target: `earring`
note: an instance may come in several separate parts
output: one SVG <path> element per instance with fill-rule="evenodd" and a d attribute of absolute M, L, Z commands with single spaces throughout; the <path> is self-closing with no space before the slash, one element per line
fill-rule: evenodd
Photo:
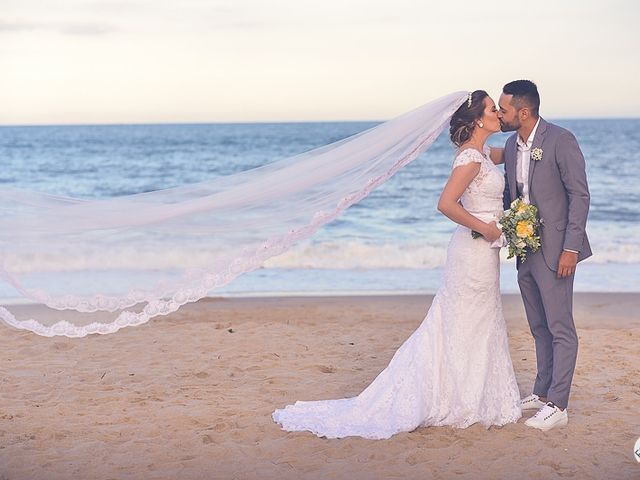
<path fill-rule="evenodd" d="M 479 122 L 479 127 L 482 128 L 483 128 L 483 122 Z"/>

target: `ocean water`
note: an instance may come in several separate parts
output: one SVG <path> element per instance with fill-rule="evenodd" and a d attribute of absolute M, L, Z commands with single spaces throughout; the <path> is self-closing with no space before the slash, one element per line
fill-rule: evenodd
<path fill-rule="evenodd" d="M 374 126 L 377 122 L 324 122 L 316 123 L 196 124 L 0 127 L 0 184 L 82 198 L 106 198 L 173 187 L 246 170 L 338 140 Z M 246 274 L 211 295 L 320 294 L 353 294 L 377 292 L 435 292 L 440 281 L 447 243 L 455 225 L 437 211 L 436 206 L 440 192 L 450 172 L 453 151 L 445 131 L 429 150 L 337 220 L 327 225 L 313 237 L 280 256 L 269 260 L 263 269 Z M 580 264 L 576 279 L 576 291 L 640 291 L 640 119 L 594 119 L 590 120 L 558 120 L 554 122 L 574 132 L 585 156 L 592 200 L 587 229 L 595 256 Z M 517 292 L 514 259 L 507 260 L 503 248 L 502 287 L 504 292 Z M 9 285 L 0 284 L 0 297 L 6 300 L 19 296 Z M 490 145 L 503 146 L 507 134 L 496 134 L 488 140 Z M 136 269 L 136 255 L 132 254 L 130 259 L 120 259 L 134 274 Z"/>

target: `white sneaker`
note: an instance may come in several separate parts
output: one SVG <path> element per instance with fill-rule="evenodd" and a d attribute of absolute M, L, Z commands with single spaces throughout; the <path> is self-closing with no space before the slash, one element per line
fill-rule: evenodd
<path fill-rule="evenodd" d="M 547 431 L 555 427 L 568 425 L 568 415 L 567 408 L 563 411 L 551 402 L 549 402 L 541 408 L 534 416 L 528 419 L 524 424 L 530 427 L 537 428 L 543 431 Z"/>
<path fill-rule="evenodd" d="M 532 394 L 520 400 L 520 406 L 522 410 L 535 409 L 537 410 L 541 408 L 546 405 L 545 403 L 540 400 L 538 395 Z"/>

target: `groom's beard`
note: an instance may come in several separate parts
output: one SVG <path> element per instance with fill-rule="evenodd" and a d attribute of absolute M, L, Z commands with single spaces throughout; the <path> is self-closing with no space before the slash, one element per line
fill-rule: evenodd
<path fill-rule="evenodd" d="M 518 130 L 520 128 L 520 124 L 518 122 L 510 123 L 500 121 L 500 128 L 502 132 L 509 132 Z"/>

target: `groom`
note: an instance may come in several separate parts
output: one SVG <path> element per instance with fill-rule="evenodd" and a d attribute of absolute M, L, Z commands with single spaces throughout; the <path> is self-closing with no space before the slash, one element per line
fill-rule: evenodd
<path fill-rule="evenodd" d="M 504 157 L 506 174 L 504 198 L 506 210 L 514 199 L 521 197 L 537 207 L 543 224 L 540 230 L 541 248 L 535 252 L 528 251 L 525 262 L 517 261 L 518 281 L 530 329 L 535 341 L 537 361 L 537 373 L 532 394 L 521 400 L 521 409 L 538 409 L 537 413 L 525 422 L 526 425 L 546 431 L 557 426 L 567 425 L 568 419 L 567 407 L 578 347 L 578 340 L 572 314 L 573 281 L 577 263 L 592 254 L 585 230 L 590 200 L 583 155 L 573 134 L 565 129 L 547 122 L 539 116 L 540 97 L 535 84 L 527 80 L 516 80 L 505 85 L 499 100 L 499 117 L 502 132 L 516 131 L 505 143 Z"/>

